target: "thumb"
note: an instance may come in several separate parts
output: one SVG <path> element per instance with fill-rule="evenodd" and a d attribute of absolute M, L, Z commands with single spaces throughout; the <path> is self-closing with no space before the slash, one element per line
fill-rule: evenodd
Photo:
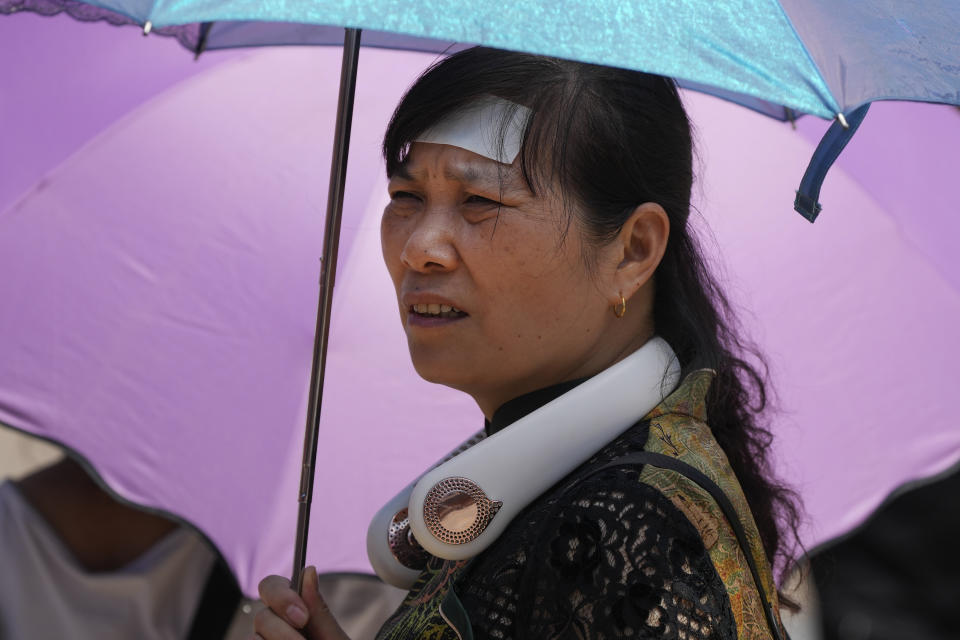
<path fill-rule="evenodd" d="M 316 568 L 312 566 L 305 569 L 301 596 L 308 608 L 309 614 L 309 619 L 305 629 L 307 636 L 310 640 L 349 640 L 349 638 L 335 619 L 319 592 L 319 582 Z"/>

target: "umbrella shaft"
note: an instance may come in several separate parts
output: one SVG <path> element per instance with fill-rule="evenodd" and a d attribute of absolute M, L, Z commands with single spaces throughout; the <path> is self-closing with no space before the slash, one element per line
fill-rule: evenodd
<path fill-rule="evenodd" d="M 354 100 L 360 41 L 360 29 L 346 29 L 345 33 L 339 95 L 324 235 L 324 243 L 321 270 L 320 290 L 303 453 L 303 463 L 298 498 L 299 507 L 295 548 L 291 583 L 301 592 L 306 553 L 313 485 L 322 402 L 324 376 L 330 325 L 332 297 L 335 277 Z"/>

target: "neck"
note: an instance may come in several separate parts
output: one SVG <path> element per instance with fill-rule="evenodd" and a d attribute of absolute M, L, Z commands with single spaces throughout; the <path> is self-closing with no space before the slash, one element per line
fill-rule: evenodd
<path fill-rule="evenodd" d="M 555 385 L 584 378 L 590 378 L 627 357 L 648 342 L 654 335 L 652 328 L 633 334 L 630 340 L 615 343 L 605 349 L 600 348 L 592 352 L 586 360 L 562 371 L 544 375 L 536 375 L 519 381 L 514 380 L 508 385 L 504 385 L 478 392 L 469 392 L 488 422 L 498 408 L 508 401 L 526 394 Z"/>
<path fill-rule="evenodd" d="M 33 508 L 48 524 L 82 567 L 87 571 L 96 572 L 117 570 L 136 559 L 177 526 L 173 521 L 119 503 L 92 480 L 79 464 L 67 458 L 62 461 L 28 476 L 18 483 L 20 491 Z"/>

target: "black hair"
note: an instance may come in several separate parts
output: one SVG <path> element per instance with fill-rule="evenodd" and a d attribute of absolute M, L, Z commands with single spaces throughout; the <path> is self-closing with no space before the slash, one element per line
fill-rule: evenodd
<path fill-rule="evenodd" d="M 575 200 L 582 227 L 595 245 L 612 240 L 637 206 L 650 201 L 662 205 L 670 220 L 670 233 L 665 253 L 655 273 L 653 320 L 656 332 L 674 348 L 684 373 L 705 367 L 717 372 L 706 399 L 711 430 L 726 454 L 751 507 L 769 559 L 784 558 L 788 567 L 797 542 L 798 511 L 796 495 L 774 479 L 767 454 L 773 438 L 762 416 L 768 404 L 768 370 L 760 350 L 743 336 L 733 309 L 704 258 L 689 223 L 693 177 L 693 146 L 690 125 L 674 81 L 660 76 L 533 55 L 477 47 L 444 58 L 425 71 L 400 102 L 385 133 L 383 147 L 388 177 L 404 164 L 412 141 L 445 116 L 490 94 L 530 108 L 533 114 L 527 123 L 520 154 L 521 173 L 534 194 L 555 183 L 567 203 Z M 792 545 L 783 544 L 784 531 L 792 534 Z"/>

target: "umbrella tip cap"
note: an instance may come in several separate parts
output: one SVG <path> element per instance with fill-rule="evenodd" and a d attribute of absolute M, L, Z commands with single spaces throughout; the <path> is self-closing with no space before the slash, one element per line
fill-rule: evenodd
<path fill-rule="evenodd" d="M 809 196 L 797 191 L 794 203 L 794 210 L 799 213 L 810 222 L 814 222 L 822 210 L 821 204 Z"/>

